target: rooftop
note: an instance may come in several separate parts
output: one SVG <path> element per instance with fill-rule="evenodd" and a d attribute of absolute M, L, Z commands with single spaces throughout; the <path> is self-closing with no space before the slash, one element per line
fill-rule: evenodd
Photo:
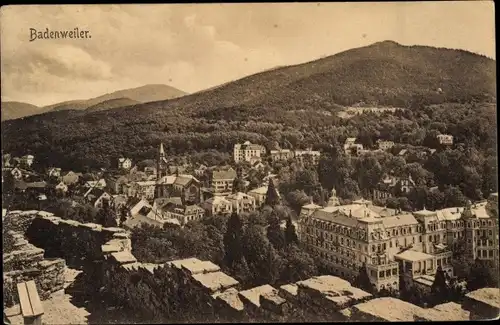
<path fill-rule="evenodd" d="M 471 292 L 466 295 L 467 298 L 478 301 L 498 309 L 500 309 L 500 289 L 498 288 L 482 288 Z"/>
<path fill-rule="evenodd" d="M 463 309 L 461 305 L 454 302 L 450 302 L 438 305 L 437 305 L 432 308 L 428 308 L 421 310 L 417 310 L 415 317 L 416 320 L 420 319 L 428 321 L 465 321 L 470 320 L 470 312 Z"/>
<path fill-rule="evenodd" d="M 433 258 L 433 255 L 431 255 L 421 252 L 419 252 L 411 250 L 407 250 L 403 252 L 395 255 L 395 258 L 397 258 L 408 261 L 413 261 L 413 262 L 417 261 L 421 261 L 431 259 Z"/>
<path fill-rule="evenodd" d="M 396 298 L 388 297 L 381 297 L 383 298 L 378 298 L 353 306 L 351 310 L 355 314 L 361 313 L 367 315 L 386 321 L 394 322 L 401 321 L 414 321 L 415 315 L 424 312 L 423 308 L 401 300 Z"/>

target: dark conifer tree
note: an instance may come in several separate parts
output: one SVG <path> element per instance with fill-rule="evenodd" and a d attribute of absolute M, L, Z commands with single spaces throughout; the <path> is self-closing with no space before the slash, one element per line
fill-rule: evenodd
<path fill-rule="evenodd" d="M 274 206 L 279 204 L 279 197 L 273 181 L 272 179 L 269 179 L 269 183 L 265 201 L 265 205 Z"/>
<path fill-rule="evenodd" d="M 288 217 L 286 225 L 285 234 L 285 240 L 287 245 L 298 243 L 298 238 L 296 233 L 295 226 L 293 225 L 291 217 Z"/>
<path fill-rule="evenodd" d="M 243 255 L 242 252 L 242 247 L 241 240 L 243 233 L 243 225 L 239 216 L 236 212 L 233 212 L 228 220 L 226 232 L 223 239 L 225 251 L 225 261 L 229 267 L 232 267 L 234 263 L 240 260 Z"/>

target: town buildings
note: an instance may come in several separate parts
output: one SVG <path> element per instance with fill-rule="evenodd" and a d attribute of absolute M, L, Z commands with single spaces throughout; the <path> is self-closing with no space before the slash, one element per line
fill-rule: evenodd
<path fill-rule="evenodd" d="M 364 145 L 355 143 L 356 142 L 356 138 L 347 138 L 344 144 L 344 151 L 346 155 L 353 155 L 355 156 L 360 155 L 363 150 L 363 146 Z"/>
<path fill-rule="evenodd" d="M 399 289 L 399 274 L 410 285 L 420 278 L 434 275 L 439 265 L 449 276 L 453 276 L 450 247 L 456 240 L 465 240 L 467 244 L 467 251 L 472 262 L 475 258 L 490 260 L 498 265 L 498 218 L 491 217 L 486 207 L 494 205 L 495 195 L 490 200 L 473 206 L 469 203 L 466 207 L 450 208 L 437 211 L 420 210 L 412 213 L 375 206 L 368 201 L 359 201 L 349 205 L 337 206 L 323 208 L 313 204 L 303 205 L 297 229 L 300 241 L 312 252 L 321 257 L 332 266 L 332 271 L 348 279 L 354 279 L 363 263 L 366 265 L 371 282 L 378 289 Z"/>
<path fill-rule="evenodd" d="M 184 202 L 192 204 L 197 204 L 201 202 L 201 184 L 199 180 L 194 177 L 190 175 L 169 175 L 161 178 L 156 181 L 156 191 L 155 198 L 170 197 L 181 197 Z"/>
<path fill-rule="evenodd" d="M 295 150 L 294 155 L 296 160 L 302 164 L 307 164 L 318 165 L 321 154 L 320 151 L 316 151 L 309 148 L 310 149 L 304 150 Z"/>
<path fill-rule="evenodd" d="M 266 197 L 268 189 L 268 185 L 267 185 L 249 191 L 247 194 L 255 198 L 255 203 L 257 207 L 261 207 L 265 202 Z M 276 191 L 278 197 L 281 197 L 278 191 Z"/>
<path fill-rule="evenodd" d="M 392 141 L 388 141 L 379 139 L 378 141 L 377 139 L 377 144 L 379 149 L 382 150 L 387 150 L 391 149 L 394 145 L 395 143 Z"/>
<path fill-rule="evenodd" d="M 208 199 L 202 203 L 202 206 L 205 211 L 207 216 L 226 215 L 230 215 L 233 211 L 233 203 L 224 197 L 220 196 L 215 196 Z"/>
<path fill-rule="evenodd" d="M 232 193 L 233 189 L 233 183 L 237 175 L 236 171 L 232 168 L 227 169 L 213 170 L 210 183 L 211 190 L 214 196 L 226 196 Z"/>
<path fill-rule="evenodd" d="M 236 214 L 247 213 L 254 211 L 256 209 L 256 205 L 255 198 L 252 196 L 241 192 L 237 192 L 239 193 L 232 194 L 226 197 L 226 200 L 230 201 L 232 204 L 232 211 L 238 213 Z"/>
<path fill-rule="evenodd" d="M 99 188 L 91 188 L 84 194 L 84 198 L 86 202 L 99 209 L 104 207 L 106 206 L 110 206 L 112 202 L 112 197 L 110 194 Z"/>
<path fill-rule="evenodd" d="M 391 197 L 405 195 L 411 192 L 412 189 L 415 188 L 415 183 L 410 175 L 404 177 L 400 177 L 385 175 L 385 177 L 378 183 L 373 191 L 373 200 L 384 200 Z"/>
<path fill-rule="evenodd" d="M 20 160 L 21 165 L 28 168 L 32 166 L 35 157 L 33 155 L 27 154 L 29 155 L 22 156 Z"/>
<path fill-rule="evenodd" d="M 59 178 L 61 175 L 61 168 L 52 167 L 48 169 L 47 174 L 50 177 Z"/>
<path fill-rule="evenodd" d="M 118 160 L 118 169 L 121 169 L 128 170 L 132 167 L 132 163 L 131 159 L 124 157 L 120 157 Z"/>
<path fill-rule="evenodd" d="M 452 145 L 453 143 L 453 137 L 452 135 L 444 134 L 441 134 L 437 135 L 437 137 L 438 142 L 442 145 Z"/>
<path fill-rule="evenodd" d="M 294 153 L 292 150 L 288 149 L 279 149 L 277 150 L 270 150 L 270 156 L 273 162 L 274 161 L 286 161 L 290 159 L 294 158 Z"/>
<path fill-rule="evenodd" d="M 262 156 L 266 153 L 265 147 L 257 144 L 253 144 L 247 141 L 242 144 L 235 144 L 233 152 L 234 160 L 236 163 L 244 161 L 252 164 L 256 161 L 260 161 Z"/>

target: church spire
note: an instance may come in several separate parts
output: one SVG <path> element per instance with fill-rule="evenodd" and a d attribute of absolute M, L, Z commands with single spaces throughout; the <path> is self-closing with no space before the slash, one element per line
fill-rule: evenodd
<path fill-rule="evenodd" d="M 163 143 L 161 143 L 160 146 L 160 150 L 159 155 L 160 153 L 160 158 L 164 157 L 165 155 L 165 153 Z"/>

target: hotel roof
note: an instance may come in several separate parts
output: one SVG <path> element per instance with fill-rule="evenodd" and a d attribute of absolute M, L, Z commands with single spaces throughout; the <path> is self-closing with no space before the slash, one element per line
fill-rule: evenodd
<path fill-rule="evenodd" d="M 395 255 L 395 257 L 405 260 L 410 261 L 419 261 L 431 259 L 433 258 L 433 255 L 431 255 L 424 253 L 411 250 L 407 250 L 403 252 Z"/>
<path fill-rule="evenodd" d="M 404 215 L 399 215 L 388 217 L 386 217 L 382 218 L 382 222 L 385 227 L 388 228 L 401 226 L 416 225 L 418 224 L 418 222 L 412 214 L 402 214 Z"/>

